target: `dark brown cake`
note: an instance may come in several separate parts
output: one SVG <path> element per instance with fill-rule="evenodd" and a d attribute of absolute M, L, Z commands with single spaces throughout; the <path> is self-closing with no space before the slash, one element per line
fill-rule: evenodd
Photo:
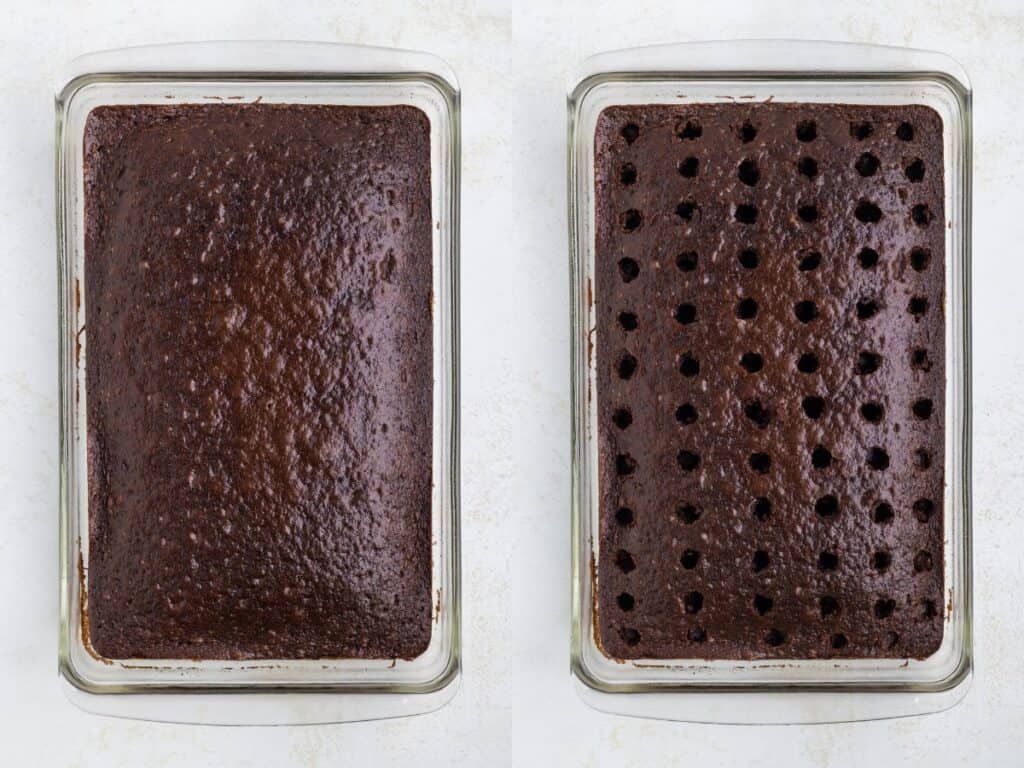
<path fill-rule="evenodd" d="M 925 657 L 937 650 L 943 634 L 944 264 L 942 120 L 929 107 L 763 104 L 612 106 L 600 115 L 596 131 L 596 330 L 600 519 L 596 606 L 598 642 L 614 658 L 708 658 Z"/>
<path fill-rule="evenodd" d="M 86 376 L 89 476 L 88 640 L 99 655 L 115 658 L 411 658 L 423 652 L 431 635 L 432 237 L 428 119 L 417 108 L 292 105 L 103 106 L 90 113 L 85 130 L 85 238 Z"/>

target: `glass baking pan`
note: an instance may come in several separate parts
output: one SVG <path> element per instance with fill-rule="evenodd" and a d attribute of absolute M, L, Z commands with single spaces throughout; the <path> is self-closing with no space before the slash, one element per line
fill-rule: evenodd
<path fill-rule="evenodd" d="M 582 698 L 597 709 L 621 714 L 700 722 L 788 723 L 863 720 L 940 711 L 960 701 L 969 687 L 972 665 L 970 490 L 970 316 L 971 94 L 967 76 L 956 62 L 938 53 L 886 47 L 801 41 L 736 41 L 662 45 L 600 54 L 585 61 L 570 81 L 568 107 L 571 298 L 573 599 L 571 666 Z M 602 110 L 614 105 L 761 102 L 927 105 L 941 116 L 944 152 L 946 348 L 944 535 L 945 622 L 941 646 L 925 659 L 766 659 L 758 660 L 652 659 L 620 660 L 605 655 L 596 638 L 596 586 L 599 574 L 596 361 L 593 286 L 595 249 L 595 127 Z"/>
<path fill-rule="evenodd" d="M 456 692 L 460 666 L 459 522 L 458 511 L 458 345 L 459 91 L 455 75 L 444 62 L 428 54 L 378 48 L 314 43 L 216 42 L 133 48 L 88 55 L 73 62 L 58 84 L 56 103 L 56 189 L 58 234 L 60 375 L 60 670 L 68 695 L 83 708 L 107 714 L 161 720 L 212 723 L 302 723 L 350 721 L 424 713 L 444 705 Z M 97 656 L 88 644 L 88 605 L 84 605 L 89 569 L 85 414 L 86 392 L 85 363 L 89 350 L 83 271 L 83 129 L 87 115 L 98 105 L 225 102 L 242 102 L 416 106 L 429 117 L 433 235 L 433 392 L 432 593 L 435 597 L 429 646 L 414 660 L 286 659 L 247 661 L 108 659 Z"/>

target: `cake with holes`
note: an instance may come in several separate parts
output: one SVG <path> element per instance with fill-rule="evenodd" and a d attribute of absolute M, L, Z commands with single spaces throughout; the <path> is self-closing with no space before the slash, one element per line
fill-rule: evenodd
<path fill-rule="evenodd" d="M 599 115 L 595 139 L 595 242 L 596 394 L 599 507 L 595 600 L 597 644 L 616 659 L 925 658 L 937 650 L 944 636 L 943 531 L 945 362 L 943 129 L 940 117 L 928 107 L 777 103 L 611 106 Z"/>
<path fill-rule="evenodd" d="M 88 468 L 87 646 L 107 658 L 185 659 L 414 658 L 428 646 L 431 634 L 432 392 L 432 240 L 429 120 L 413 106 L 254 105 L 140 105 L 99 107 L 88 114 L 84 143 L 84 340 Z"/>

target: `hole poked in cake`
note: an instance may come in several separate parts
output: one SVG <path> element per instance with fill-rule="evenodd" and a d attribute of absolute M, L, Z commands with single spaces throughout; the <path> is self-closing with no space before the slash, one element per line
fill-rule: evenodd
<path fill-rule="evenodd" d="M 798 205 L 797 212 L 799 219 L 806 223 L 812 223 L 818 220 L 820 214 L 818 206 L 813 203 L 805 203 Z"/>
<path fill-rule="evenodd" d="M 919 183 L 924 180 L 925 172 L 925 163 L 919 158 L 915 158 L 905 167 L 904 172 L 907 179 L 913 183 Z"/>
<path fill-rule="evenodd" d="M 677 308 L 674 314 L 676 321 L 682 325 L 688 325 L 694 323 L 697 318 L 697 309 L 695 305 L 691 303 L 682 303 Z"/>
<path fill-rule="evenodd" d="M 887 650 L 893 650 L 900 641 L 900 635 L 894 631 L 888 631 L 884 636 L 882 642 L 883 647 Z"/>
<path fill-rule="evenodd" d="M 769 554 L 764 550 L 758 549 L 753 553 L 751 561 L 751 566 L 754 573 L 758 573 L 768 568 L 771 561 Z"/>
<path fill-rule="evenodd" d="M 872 512 L 872 518 L 875 523 L 884 525 L 890 523 L 894 518 L 894 510 L 891 504 L 887 502 L 879 502 L 874 508 Z"/>
<path fill-rule="evenodd" d="M 619 312 L 617 319 L 620 326 L 627 331 L 634 331 L 638 326 L 638 319 L 636 314 L 628 311 Z"/>
<path fill-rule="evenodd" d="M 749 419 L 759 428 L 763 429 L 767 427 L 771 420 L 771 415 L 769 410 L 765 408 L 760 400 L 751 400 L 744 403 L 744 414 Z"/>
<path fill-rule="evenodd" d="M 678 173 L 685 178 L 693 178 L 697 176 L 699 171 L 699 159 L 693 156 L 690 156 L 679 162 L 677 167 Z"/>
<path fill-rule="evenodd" d="M 892 555 L 888 552 L 883 550 L 879 550 L 874 552 L 871 558 L 871 565 L 874 570 L 880 573 L 883 573 L 889 569 L 892 563 Z"/>
<path fill-rule="evenodd" d="M 691 549 L 685 549 L 680 558 L 680 563 L 683 568 L 687 570 L 691 570 L 695 569 L 699 562 L 700 558 L 700 554 L 698 551 Z"/>
<path fill-rule="evenodd" d="M 692 119 L 688 119 L 676 125 L 676 135 L 682 140 L 696 140 L 702 136 L 702 125 L 696 120 Z"/>
<path fill-rule="evenodd" d="M 879 260 L 879 254 L 875 249 L 868 247 L 864 247 L 858 252 L 857 257 L 859 263 L 862 268 L 867 269 L 875 267 Z"/>
<path fill-rule="evenodd" d="M 764 637 L 764 641 L 768 646 L 775 647 L 783 645 L 786 641 L 786 634 L 777 628 L 770 628 Z"/>
<path fill-rule="evenodd" d="M 912 350 L 910 357 L 910 364 L 913 369 L 928 372 L 932 368 L 927 349 L 921 348 Z"/>
<path fill-rule="evenodd" d="M 818 569 L 824 571 L 833 571 L 838 569 L 839 559 L 838 555 L 834 552 L 827 550 L 820 552 L 818 560 Z"/>
<path fill-rule="evenodd" d="M 817 123 L 813 120 L 803 120 L 797 123 L 795 132 L 798 140 L 805 143 L 813 141 L 817 136 Z"/>
<path fill-rule="evenodd" d="M 895 134 L 898 139 L 908 142 L 913 140 L 915 135 L 914 128 L 911 123 L 903 121 L 896 128 Z"/>
<path fill-rule="evenodd" d="M 799 357 L 796 364 L 797 369 L 800 373 L 807 374 L 812 374 L 819 370 L 820 364 L 818 356 L 812 352 L 806 352 Z"/>
<path fill-rule="evenodd" d="M 801 403 L 802 408 L 806 416 L 811 419 L 816 420 L 820 418 L 824 412 L 825 408 L 825 399 L 816 395 L 809 395 L 804 397 Z"/>
<path fill-rule="evenodd" d="M 628 283 L 633 281 L 638 277 L 640 270 L 638 263 L 633 258 L 625 257 L 618 260 L 618 269 L 623 282 Z"/>
<path fill-rule="evenodd" d="M 797 302 L 794 306 L 794 313 L 798 321 L 805 324 L 810 322 L 818 317 L 819 311 L 815 302 L 811 300 L 804 300 Z"/>
<path fill-rule="evenodd" d="M 798 269 L 803 272 L 812 271 L 818 268 L 821 262 L 821 252 L 814 250 L 806 249 L 798 252 Z"/>
<path fill-rule="evenodd" d="M 872 135 L 874 131 L 873 125 L 867 121 L 855 121 L 850 123 L 850 135 L 855 139 L 859 141 L 863 141 Z"/>
<path fill-rule="evenodd" d="M 875 175 L 880 166 L 880 162 L 876 156 L 869 152 L 865 152 L 860 155 L 855 163 L 855 169 L 861 177 L 870 177 Z"/>
<path fill-rule="evenodd" d="M 632 354 L 625 352 L 620 357 L 616 364 L 616 369 L 618 377 L 623 380 L 630 380 L 634 375 L 638 366 L 638 361 Z"/>
<path fill-rule="evenodd" d="M 700 371 L 700 363 L 691 353 L 684 353 L 680 358 L 679 370 L 684 377 L 691 378 L 697 376 Z"/>
<path fill-rule="evenodd" d="M 839 513 L 839 502 L 837 497 L 832 494 L 826 494 L 815 501 L 815 511 L 818 516 L 826 519 L 833 518 Z"/>
<path fill-rule="evenodd" d="M 740 251 L 738 255 L 738 259 L 741 265 L 746 269 L 755 269 L 759 263 L 759 257 L 757 251 L 751 248 L 747 248 Z"/>
<path fill-rule="evenodd" d="M 695 590 L 687 593 L 684 597 L 684 608 L 686 613 L 693 614 L 699 613 L 703 606 L 704 600 L 703 594 L 700 592 Z"/>
<path fill-rule="evenodd" d="M 760 594 L 755 594 L 752 602 L 754 610 L 758 615 L 763 616 L 769 613 L 773 608 L 774 604 L 774 600 L 770 597 Z"/>
<path fill-rule="evenodd" d="M 742 143 L 748 143 L 754 140 L 757 135 L 757 128 L 749 120 L 745 120 L 740 126 L 737 131 L 738 137 Z"/>
<path fill-rule="evenodd" d="M 872 424 L 878 424 L 883 420 L 885 412 L 883 405 L 875 401 L 870 401 L 863 404 L 860 409 L 860 413 L 863 419 Z"/>
<path fill-rule="evenodd" d="M 675 418 L 680 424 L 687 425 L 695 423 L 698 418 L 698 413 L 696 407 L 690 403 L 686 403 L 677 407 L 675 414 Z"/>
<path fill-rule="evenodd" d="M 677 507 L 676 513 L 678 518 L 687 525 L 691 525 L 697 522 L 702 517 L 702 509 L 694 504 L 688 503 L 684 503 Z"/>
<path fill-rule="evenodd" d="M 614 560 L 614 562 L 617 568 L 624 573 L 629 573 L 636 569 L 636 564 L 632 555 L 624 549 L 619 549 L 616 553 Z"/>
<path fill-rule="evenodd" d="M 843 650 L 848 644 L 848 639 L 846 635 L 842 633 L 835 633 L 830 638 L 830 645 L 833 650 Z"/>
<path fill-rule="evenodd" d="M 638 466 L 636 461 L 629 453 L 624 453 L 616 455 L 615 466 L 617 475 L 622 476 L 628 476 L 634 474 Z"/>
<path fill-rule="evenodd" d="M 859 320 L 866 320 L 875 316 L 879 310 L 879 303 L 873 299 L 862 299 L 856 303 L 856 313 Z"/>
<path fill-rule="evenodd" d="M 934 565 L 934 559 L 930 552 L 926 550 L 921 550 L 916 553 L 913 562 L 914 571 L 919 573 L 933 570 Z"/>
<path fill-rule="evenodd" d="M 698 254 L 694 251 L 683 251 L 676 256 L 676 265 L 679 270 L 683 272 L 692 272 L 697 268 L 698 260 Z"/>
<path fill-rule="evenodd" d="M 924 271 L 928 266 L 931 257 L 931 253 L 927 248 L 915 247 L 910 251 L 910 262 L 911 266 L 915 271 L 920 272 Z"/>
<path fill-rule="evenodd" d="M 760 178 L 760 173 L 756 161 L 749 159 L 744 159 L 739 165 L 737 169 L 737 176 L 742 183 L 748 186 L 755 186 L 758 182 Z"/>
<path fill-rule="evenodd" d="M 640 131 L 639 126 L 634 123 L 627 123 L 620 129 L 620 134 L 627 144 L 628 145 L 632 144 L 639 137 Z"/>
<path fill-rule="evenodd" d="M 631 508 L 624 506 L 620 506 L 615 513 L 615 520 L 620 526 L 627 527 L 632 525 L 635 521 L 635 514 Z"/>
<path fill-rule="evenodd" d="M 912 413 L 917 419 L 926 420 L 931 417 L 933 410 L 933 401 L 929 398 L 921 398 L 914 401 L 912 405 Z"/>
<path fill-rule="evenodd" d="M 631 425 L 633 420 L 631 412 L 628 408 L 620 407 L 613 412 L 612 421 L 618 428 L 623 430 L 627 428 Z"/>
<path fill-rule="evenodd" d="M 857 373 L 861 375 L 869 375 L 874 373 L 881 367 L 882 361 L 881 355 L 875 352 L 869 351 L 863 351 L 859 353 L 856 365 Z"/>
<path fill-rule="evenodd" d="M 922 471 L 931 468 L 932 458 L 930 452 L 922 447 L 913 451 L 913 463 L 915 468 Z"/>
<path fill-rule="evenodd" d="M 933 517 L 936 510 L 935 503 L 930 499 L 921 497 L 913 503 L 913 512 L 916 518 L 920 522 L 927 522 Z"/>
<path fill-rule="evenodd" d="M 699 207 L 695 201 L 691 200 L 683 200 L 677 204 L 675 211 L 676 215 L 682 220 L 686 222 L 692 221 L 699 211 Z"/>
<path fill-rule="evenodd" d="M 813 468 L 818 469 L 824 469 L 830 467 L 834 460 L 832 453 L 825 447 L 819 444 L 814 447 L 811 453 L 811 463 Z"/>
<path fill-rule="evenodd" d="M 756 373 L 763 369 L 764 362 L 763 357 L 760 353 L 752 352 L 745 352 L 740 359 L 740 366 L 749 373 Z"/>
<path fill-rule="evenodd" d="M 624 592 L 619 594 L 616 600 L 618 606 L 622 611 L 627 612 L 632 611 L 635 606 L 635 599 L 633 595 L 627 592 Z"/>
<path fill-rule="evenodd" d="M 938 609 L 935 601 L 928 599 L 921 600 L 922 617 L 927 620 L 930 620 L 934 618 L 938 615 Z"/>
<path fill-rule="evenodd" d="M 891 617 L 895 610 L 896 605 L 894 599 L 884 597 L 877 600 L 876 601 L 873 607 L 873 611 L 875 618 L 882 620 Z"/>
<path fill-rule="evenodd" d="M 888 469 L 890 462 L 890 458 L 888 452 L 883 448 L 879 446 L 872 446 L 867 453 L 866 462 L 869 468 L 878 471 L 882 471 Z"/>
<path fill-rule="evenodd" d="M 641 228 L 643 224 L 643 215 L 638 209 L 629 209 L 621 216 L 622 228 L 627 233 L 633 232 Z"/>
<path fill-rule="evenodd" d="M 840 607 L 838 599 L 830 595 L 820 596 L 818 603 L 820 614 L 822 618 L 830 618 L 838 615 L 840 611 Z"/>
<path fill-rule="evenodd" d="M 640 643 L 641 639 L 641 635 L 639 631 L 633 628 L 624 628 L 621 633 L 623 641 L 629 646 L 634 647 Z"/>
<path fill-rule="evenodd" d="M 933 215 L 928 205 L 924 204 L 915 204 L 911 210 L 911 219 L 916 225 L 923 228 L 928 226 L 933 219 Z"/>
<path fill-rule="evenodd" d="M 619 177 L 621 183 L 628 186 L 634 184 L 637 179 L 637 171 L 635 167 L 632 163 L 626 163 L 621 167 Z"/>
<path fill-rule="evenodd" d="M 735 310 L 736 317 L 742 320 L 749 320 L 756 317 L 758 310 L 758 304 L 755 299 L 747 297 L 740 300 L 737 304 Z"/>
<path fill-rule="evenodd" d="M 862 199 L 857 204 L 854 211 L 855 218 L 862 223 L 876 223 L 881 220 L 882 216 L 881 209 L 872 201 Z"/>
<path fill-rule="evenodd" d="M 734 217 L 737 222 L 744 224 L 753 224 L 757 221 L 758 211 L 756 205 L 746 203 L 736 205 L 734 212 Z"/>
<path fill-rule="evenodd" d="M 770 471 L 772 464 L 772 458 L 768 453 L 759 451 L 751 454 L 748 458 L 748 464 L 753 471 L 759 474 L 766 474 Z"/>
<path fill-rule="evenodd" d="M 818 174 L 819 170 L 817 161 L 810 157 L 805 156 L 800 159 L 797 164 L 798 173 L 809 179 L 814 179 Z"/>
<path fill-rule="evenodd" d="M 752 509 L 754 517 L 759 521 L 763 522 L 769 519 L 772 514 L 772 503 L 768 497 L 759 497 L 754 500 Z"/>
<path fill-rule="evenodd" d="M 923 316 L 928 311 L 928 302 L 926 298 L 921 296 L 914 296 L 909 301 L 907 307 L 907 312 L 917 319 Z"/>
<path fill-rule="evenodd" d="M 696 452 L 684 449 L 679 451 L 677 455 L 677 462 L 682 470 L 686 472 L 690 472 L 694 471 L 699 467 L 701 459 L 700 455 Z"/>

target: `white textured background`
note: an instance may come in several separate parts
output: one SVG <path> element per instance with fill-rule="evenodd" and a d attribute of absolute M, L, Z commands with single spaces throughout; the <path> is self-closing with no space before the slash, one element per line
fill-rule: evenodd
<path fill-rule="evenodd" d="M 270 765 L 569 765 L 1024 766 L 1024 361 L 1020 341 L 1024 334 L 1023 112 L 1020 73 L 1024 67 L 1024 1 L 950 2 L 931 0 L 759 3 L 719 0 L 456 2 L 200 0 L 1 1 L 0 10 L 0 639 L 0 763 L 11 766 Z M 241 729 L 175 726 L 111 720 L 82 714 L 63 698 L 57 681 L 57 349 L 52 140 L 54 79 L 66 60 L 90 50 L 153 42 L 226 38 L 308 39 L 397 46 L 432 51 L 453 64 L 463 88 L 463 376 L 464 678 L 458 698 L 441 712 L 409 720 L 326 727 Z M 709 727 L 629 720 L 592 712 L 576 698 L 569 677 L 568 279 L 565 212 L 565 82 L 575 63 L 593 52 L 653 42 L 772 36 L 884 43 L 938 49 L 960 59 L 973 79 L 975 94 L 974 312 L 976 677 L 965 703 L 942 715 L 884 723 L 789 728 Z"/>

